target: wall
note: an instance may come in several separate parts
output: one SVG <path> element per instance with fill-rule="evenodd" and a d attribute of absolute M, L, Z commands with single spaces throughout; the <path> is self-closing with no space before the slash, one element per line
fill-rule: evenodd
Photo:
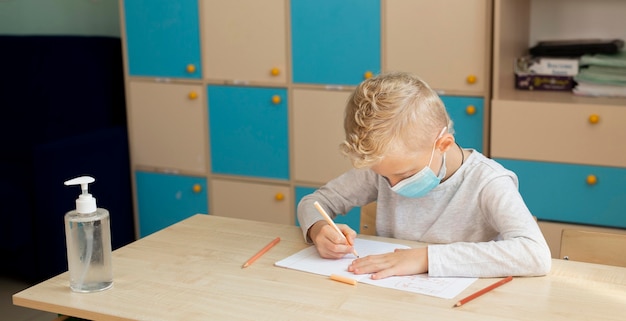
<path fill-rule="evenodd" d="M 0 34 L 9 35 L 80 35 L 101 36 L 120 37 L 119 14 L 119 5 L 117 0 L 0 0 Z"/>
<path fill-rule="evenodd" d="M 546 40 L 569 39 L 599 38 L 606 39 L 626 39 L 626 20 L 623 15 L 626 11 L 626 1 L 620 0 L 610 0 L 602 1 L 600 6 L 596 1 L 580 0 L 532 0 L 531 5 L 531 20 L 529 46 L 533 46 L 539 41 Z"/>

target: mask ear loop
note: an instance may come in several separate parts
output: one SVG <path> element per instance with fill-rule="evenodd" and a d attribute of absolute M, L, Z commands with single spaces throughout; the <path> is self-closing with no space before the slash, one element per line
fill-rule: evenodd
<path fill-rule="evenodd" d="M 436 143 L 445 133 L 447 129 L 447 126 L 444 126 L 437 138 L 435 140 L 433 144 L 433 148 L 429 162 L 428 166 L 429 168 L 431 164 L 434 156 L 434 151 L 436 144 Z"/>

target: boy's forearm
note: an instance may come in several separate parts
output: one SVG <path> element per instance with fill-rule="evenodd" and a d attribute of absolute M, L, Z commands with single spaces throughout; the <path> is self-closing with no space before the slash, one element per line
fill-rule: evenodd
<path fill-rule="evenodd" d="M 317 235 L 318 235 L 320 230 L 323 226 L 327 224 L 324 220 L 321 220 L 316 222 L 308 229 L 307 234 L 307 242 L 314 243 L 314 241 L 313 241 Z"/>

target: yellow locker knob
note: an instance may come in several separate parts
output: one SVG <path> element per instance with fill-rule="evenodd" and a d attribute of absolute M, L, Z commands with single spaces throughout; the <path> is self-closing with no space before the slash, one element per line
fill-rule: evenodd
<path fill-rule="evenodd" d="M 476 107 L 472 105 L 470 105 L 466 107 L 466 113 L 469 115 L 474 115 L 476 112 Z"/>
<path fill-rule="evenodd" d="M 202 191 L 202 186 L 199 184 L 194 184 L 192 188 L 192 189 L 194 193 L 198 193 Z"/>
<path fill-rule="evenodd" d="M 373 77 L 374 73 L 373 75 L 373 72 L 370 71 L 366 71 L 364 74 L 364 79 L 368 79 Z"/>
<path fill-rule="evenodd" d="M 196 68 L 194 64 L 188 64 L 186 68 L 186 71 L 191 74 L 192 72 L 193 74 L 196 70 Z"/>
<path fill-rule="evenodd" d="M 600 120 L 600 116 L 596 114 L 591 114 L 593 115 L 590 115 L 588 119 L 589 123 L 593 124 L 597 124 Z"/>
<path fill-rule="evenodd" d="M 281 96 L 277 95 L 273 95 L 275 96 L 272 96 L 272 103 L 277 104 L 281 103 L 282 99 L 281 100 Z"/>
<path fill-rule="evenodd" d="M 591 174 L 587 176 L 586 181 L 588 185 L 593 185 L 597 184 L 597 180 L 598 180 L 596 176 L 592 174 Z"/>
<path fill-rule="evenodd" d="M 278 193 L 275 194 L 275 199 L 276 201 L 280 201 L 284 200 L 285 197 L 283 193 L 278 192 Z"/>
<path fill-rule="evenodd" d="M 474 75 L 470 75 L 468 76 L 467 76 L 466 80 L 468 84 L 472 84 L 476 83 L 477 79 L 478 78 Z"/>
<path fill-rule="evenodd" d="M 270 70 L 270 74 L 273 76 L 278 76 L 280 73 L 280 69 L 275 67 Z"/>
<path fill-rule="evenodd" d="M 196 91 L 192 91 L 188 93 L 188 98 L 192 100 L 194 100 L 198 98 L 198 93 Z"/>

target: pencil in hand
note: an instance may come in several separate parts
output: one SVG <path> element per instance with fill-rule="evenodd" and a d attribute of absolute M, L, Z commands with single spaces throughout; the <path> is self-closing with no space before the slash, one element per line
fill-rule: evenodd
<path fill-rule="evenodd" d="M 318 211 L 324 218 L 328 224 L 334 228 L 346 241 L 350 246 L 354 246 L 342 232 L 326 212 L 317 201 L 316 202 L 315 200 L 314 205 Z M 353 247 L 353 255 L 359 258 L 359 256 L 355 249 Z"/>
<path fill-rule="evenodd" d="M 512 280 L 513 276 L 509 276 L 480 290 L 464 298 L 456 303 L 453 307 L 459 307 L 468 302 L 494 289 Z"/>

